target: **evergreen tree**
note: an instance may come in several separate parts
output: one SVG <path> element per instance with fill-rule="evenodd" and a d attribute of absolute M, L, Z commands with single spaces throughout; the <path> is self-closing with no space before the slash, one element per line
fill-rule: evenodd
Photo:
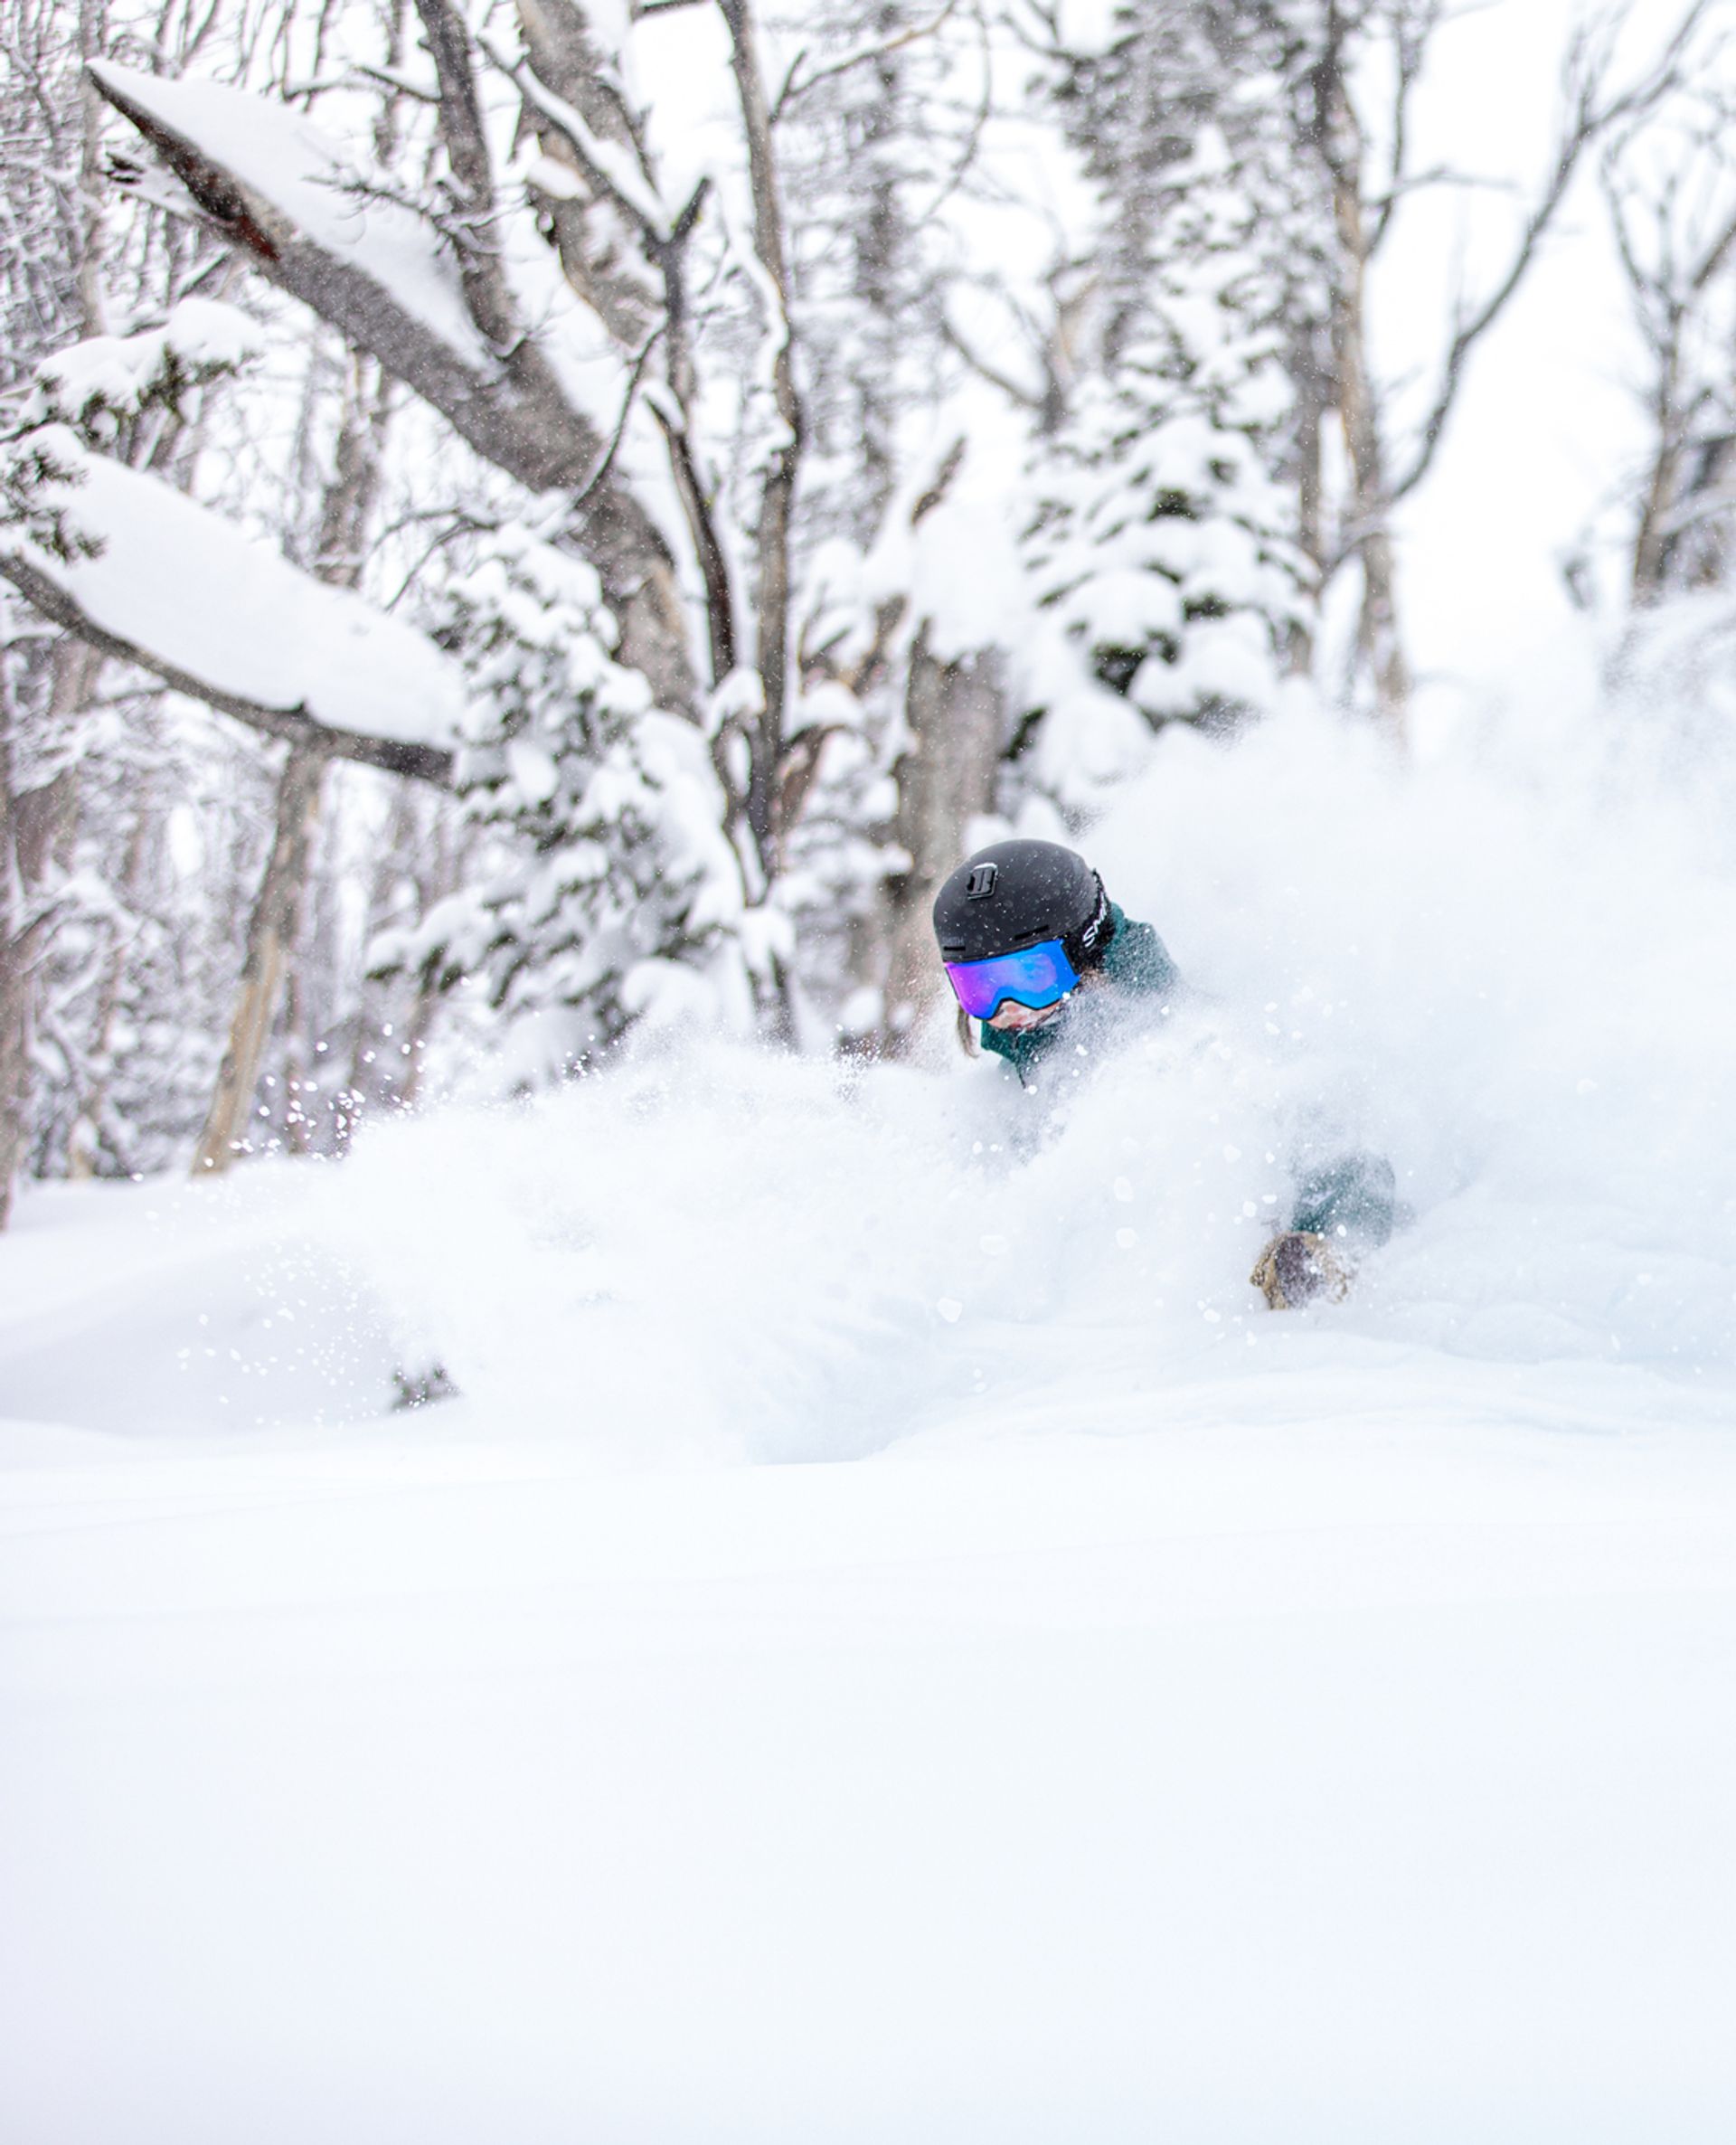
<path fill-rule="evenodd" d="M 1060 91 L 1099 192 L 1099 276 L 1090 340 L 1062 420 L 1034 454 L 1026 554 L 1034 592 L 1052 631 L 1033 655 L 1025 687 L 1035 712 L 1023 733 L 1026 766 L 1036 785 L 1076 809 L 1137 760 L 1142 736 L 1173 720 L 1222 727 L 1273 704 L 1288 641 L 1305 617 L 1309 579 L 1291 482 L 1297 400 L 1288 358 L 1289 298 L 1265 175 L 1280 86 L 1253 46 L 1212 12 L 1163 6 L 1118 12 L 1105 51 L 1071 62 Z"/>
<path fill-rule="evenodd" d="M 413 974 L 445 990 L 474 978 L 509 1020 L 534 1016 L 542 1063 L 548 1071 L 586 1063 L 619 1038 L 637 1016 L 699 1009 L 739 1025 L 751 1009 L 750 978 L 736 936 L 744 900 L 738 859 L 723 833 L 719 783 L 703 730 L 653 708 L 646 680 L 614 661 L 618 635 L 594 571 L 514 524 L 483 537 L 467 570 L 453 572 L 429 607 L 437 637 L 458 656 L 471 682 L 470 717 L 457 781 L 477 840 L 472 883 L 435 907 L 419 927 L 385 934 L 373 955 L 377 976 Z"/>

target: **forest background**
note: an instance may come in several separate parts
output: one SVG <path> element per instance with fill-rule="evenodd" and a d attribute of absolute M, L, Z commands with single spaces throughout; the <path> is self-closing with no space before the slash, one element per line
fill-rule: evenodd
<path fill-rule="evenodd" d="M 1533 0 L 1461 14 L 1434 0 L 839 1 L 784 13 L 734 0 L 128 4 L 0 0 L 6 165 L 0 721 L 0 1217 L 18 1178 L 221 1171 L 249 1152 L 344 1152 L 358 1123 L 436 1090 L 524 1093 L 603 1064 L 627 1037 L 703 1026 L 850 1056 L 898 1056 L 933 1031 L 932 889 L 966 847 L 1007 827 L 1079 842 L 1182 726 L 1223 740 L 1326 706 L 1423 767 L 1446 739 L 1595 713 L 1662 759 L 1727 723 L 1736 239 L 1728 8 L 1562 9 Z"/>

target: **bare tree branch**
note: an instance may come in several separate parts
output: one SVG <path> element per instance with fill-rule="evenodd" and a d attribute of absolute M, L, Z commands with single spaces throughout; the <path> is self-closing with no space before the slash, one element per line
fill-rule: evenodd
<path fill-rule="evenodd" d="M 591 494 L 607 477 L 623 440 L 635 400 L 653 350 L 663 331 L 661 326 L 653 330 L 635 358 L 625 390 L 619 415 L 602 455 L 592 471 L 575 493 L 572 505 L 580 507 Z"/>
<path fill-rule="evenodd" d="M 1606 102 L 1600 99 L 1611 60 L 1608 49 L 1596 52 L 1590 29 L 1575 38 L 1564 72 L 1569 96 L 1567 115 L 1550 173 L 1515 245 L 1506 269 L 1480 306 L 1459 317 L 1448 346 L 1433 402 L 1408 468 L 1388 490 L 1388 502 L 1394 505 L 1413 491 L 1430 469 L 1476 346 L 1501 316 L 1521 285 L 1553 222 L 1585 152 L 1613 128 L 1652 109 L 1680 80 L 1681 62 L 1707 11 L 1710 0 L 1692 0 L 1655 61 L 1637 80 Z M 1626 19 L 1626 8 L 1606 19 L 1606 31 Z"/>
<path fill-rule="evenodd" d="M 684 411 L 677 404 L 668 408 L 663 397 L 647 392 L 645 399 L 664 434 L 678 493 L 689 524 L 706 594 L 706 614 L 713 688 L 736 666 L 736 625 L 730 560 L 718 527 L 710 495 L 695 459 Z"/>
<path fill-rule="evenodd" d="M 807 57 L 807 49 L 798 51 L 769 109 L 769 119 L 776 126 L 789 105 L 820 82 L 886 58 L 937 33 L 956 11 L 960 0 L 946 0 L 939 14 L 928 22 L 912 26 L 892 36 L 856 47 L 802 77 L 800 71 Z M 686 4 L 686 0 L 675 0 L 675 4 Z"/>
<path fill-rule="evenodd" d="M 1689 289 L 1697 294 L 1703 292 L 1726 264 L 1736 243 L 1736 216 L 1733 216 L 1707 247 L 1699 264 L 1688 278 Z"/>
<path fill-rule="evenodd" d="M 1432 37 L 1444 14 L 1441 0 L 1426 0 L 1414 19 L 1402 10 L 1393 23 L 1395 76 L 1387 192 L 1375 205 L 1375 221 L 1365 240 L 1364 258 L 1373 258 L 1385 238 L 1401 199 L 1428 181 L 1421 179 L 1407 180 L 1404 171 L 1409 151 L 1409 121 L 1412 96 Z"/>
<path fill-rule="evenodd" d="M 1039 412 L 1044 406 L 1044 394 L 1026 388 L 984 358 L 971 346 L 943 312 L 939 323 L 942 338 L 980 377 L 1004 393 L 1019 407 Z"/>

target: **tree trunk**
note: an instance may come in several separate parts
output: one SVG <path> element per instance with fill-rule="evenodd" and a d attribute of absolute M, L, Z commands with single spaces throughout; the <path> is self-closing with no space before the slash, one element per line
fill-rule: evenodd
<path fill-rule="evenodd" d="M 226 1052 L 193 1161 L 194 1176 L 222 1172 L 245 1146 L 255 1091 L 286 975 L 295 976 L 310 865 L 312 839 L 328 756 L 317 748 L 295 742 L 284 763 L 278 789 L 273 841 L 250 926 L 246 954 Z M 352 354 L 332 471 L 323 496 L 316 549 L 316 577 L 328 584 L 353 590 L 361 579 L 364 542 L 380 487 L 382 449 L 392 404 L 389 378 L 374 360 Z M 291 1100 L 290 1143 L 306 1145 L 299 1101 L 306 1069 L 298 1066 Z M 299 1026 L 299 1009 L 292 1011 L 292 1026 Z"/>
<path fill-rule="evenodd" d="M 895 769 L 899 797 L 895 837 L 911 859 L 910 868 L 889 884 L 891 923 L 882 1044 L 894 1054 L 906 1047 L 926 1006 L 934 1000 L 942 984 L 930 914 L 935 893 L 964 855 L 969 820 L 993 810 L 1004 722 L 1004 695 L 999 653 L 986 649 L 948 662 L 931 652 L 926 623 L 911 648 L 905 713 L 912 742 Z"/>
<path fill-rule="evenodd" d="M 307 878 L 309 848 L 326 766 L 324 754 L 292 746 L 279 779 L 272 848 L 249 927 L 240 990 L 218 1081 L 193 1159 L 193 1175 L 221 1174 L 246 1147 L 246 1134 L 261 1060 L 275 1013 L 282 974 L 296 944 Z"/>
<path fill-rule="evenodd" d="M 1367 363 L 1363 267 L 1360 255 L 1345 252 L 1344 279 L 1335 301 L 1334 335 L 1339 411 L 1351 471 L 1350 520 L 1362 565 L 1362 595 L 1356 640 L 1359 666 L 1373 679 L 1378 717 L 1397 740 L 1403 739 L 1410 685 L 1398 623 L 1395 555 L 1389 525 L 1382 447 Z M 1360 219 L 1361 206 L 1348 190 L 1336 190 L 1342 240 L 1346 212 Z"/>
<path fill-rule="evenodd" d="M 625 352 L 638 350 L 656 324 L 656 309 L 642 257 L 623 240 L 618 217 L 598 213 L 599 198 L 566 135 L 527 100 L 523 119 L 547 157 L 571 174 L 573 193 L 544 194 L 543 206 L 566 278 Z M 643 165 L 640 141 L 636 137 L 618 77 L 584 11 L 571 0 L 516 0 L 516 12 L 529 63 L 538 80 L 577 112 L 595 138 Z"/>
<path fill-rule="evenodd" d="M 34 1025 L 36 970 L 53 925 L 52 911 L 43 904 L 43 884 L 70 831 L 73 792 L 71 769 L 34 789 L 24 790 L 19 784 L 16 710 L 9 691 L 0 704 L 0 1230 L 9 1218 L 15 1178 L 28 1139 L 31 1054 Z M 50 728 L 61 729 L 83 709 L 94 690 L 102 658 L 85 644 L 68 638 L 55 647 L 48 713 Z"/>
<path fill-rule="evenodd" d="M 795 383 L 783 217 L 769 118 L 748 0 L 720 0 L 731 39 L 731 61 L 746 142 L 752 202 L 755 252 L 776 298 L 777 314 L 767 325 L 775 340 L 772 387 L 782 435 L 773 443 L 761 486 L 756 542 L 758 562 L 756 664 L 763 686 L 763 709 L 754 725 L 747 816 L 767 880 L 777 874 L 783 829 L 778 823 L 777 798 L 786 724 L 791 586 L 790 542 L 795 494 L 803 445 L 804 416 Z"/>
<path fill-rule="evenodd" d="M 94 1176 L 112 1069 L 111 1052 L 130 950 L 123 931 L 118 935 L 108 959 L 96 1021 L 93 1077 L 69 1136 L 68 1176 L 75 1181 Z M 123 908 L 136 912 L 141 904 L 147 853 L 159 830 L 146 776 L 142 781 L 122 872 L 120 893 Z"/>
<path fill-rule="evenodd" d="M 1336 39 L 1317 76 L 1318 126 L 1330 173 L 1338 259 L 1332 297 L 1332 347 L 1336 400 L 1349 466 L 1348 542 L 1362 562 L 1362 596 L 1356 640 L 1357 667 L 1372 678 L 1378 718 L 1397 742 L 1404 738 L 1410 684 L 1398 622 L 1395 555 L 1390 530 L 1391 504 L 1379 413 L 1373 392 L 1368 351 L 1365 280 L 1367 245 L 1362 173 L 1363 147 L 1360 126 L 1344 75 L 1343 46 Z"/>
<path fill-rule="evenodd" d="M 1298 544 L 1310 564 L 1316 596 L 1326 578 L 1322 420 L 1331 392 L 1318 343 L 1312 335 L 1299 335 L 1289 366 L 1297 394 L 1295 474 L 1297 487 Z M 1287 634 L 1287 668 L 1292 676 L 1310 676 L 1315 659 L 1315 623 L 1312 616 L 1294 620 Z"/>
<path fill-rule="evenodd" d="M 1661 435 L 1646 487 L 1634 551 L 1630 599 L 1633 609 L 1644 608 L 1656 600 L 1664 588 L 1667 519 L 1675 502 L 1679 480 L 1679 448 L 1675 439 Z"/>
<path fill-rule="evenodd" d="M 24 921 L 24 889 L 13 858 L 14 808 L 0 775 L 0 862 L 5 868 L 5 884 L 0 892 L 0 1231 L 8 1222 L 16 1175 L 25 1141 L 33 1006 L 33 976 L 42 930 Z"/>

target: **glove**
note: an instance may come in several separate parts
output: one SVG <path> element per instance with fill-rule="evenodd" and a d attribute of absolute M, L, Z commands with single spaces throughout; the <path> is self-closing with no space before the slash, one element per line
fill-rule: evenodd
<path fill-rule="evenodd" d="M 1299 1307 L 1322 1296 L 1334 1302 L 1344 1300 L 1352 1280 L 1352 1270 L 1324 1236 L 1312 1232 L 1288 1231 L 1275 1236 L 1264 1250 L 1250 1276 L 1251 1283 L 1262 1292 L 1269 1307 L 1276 1310 Z"/>

